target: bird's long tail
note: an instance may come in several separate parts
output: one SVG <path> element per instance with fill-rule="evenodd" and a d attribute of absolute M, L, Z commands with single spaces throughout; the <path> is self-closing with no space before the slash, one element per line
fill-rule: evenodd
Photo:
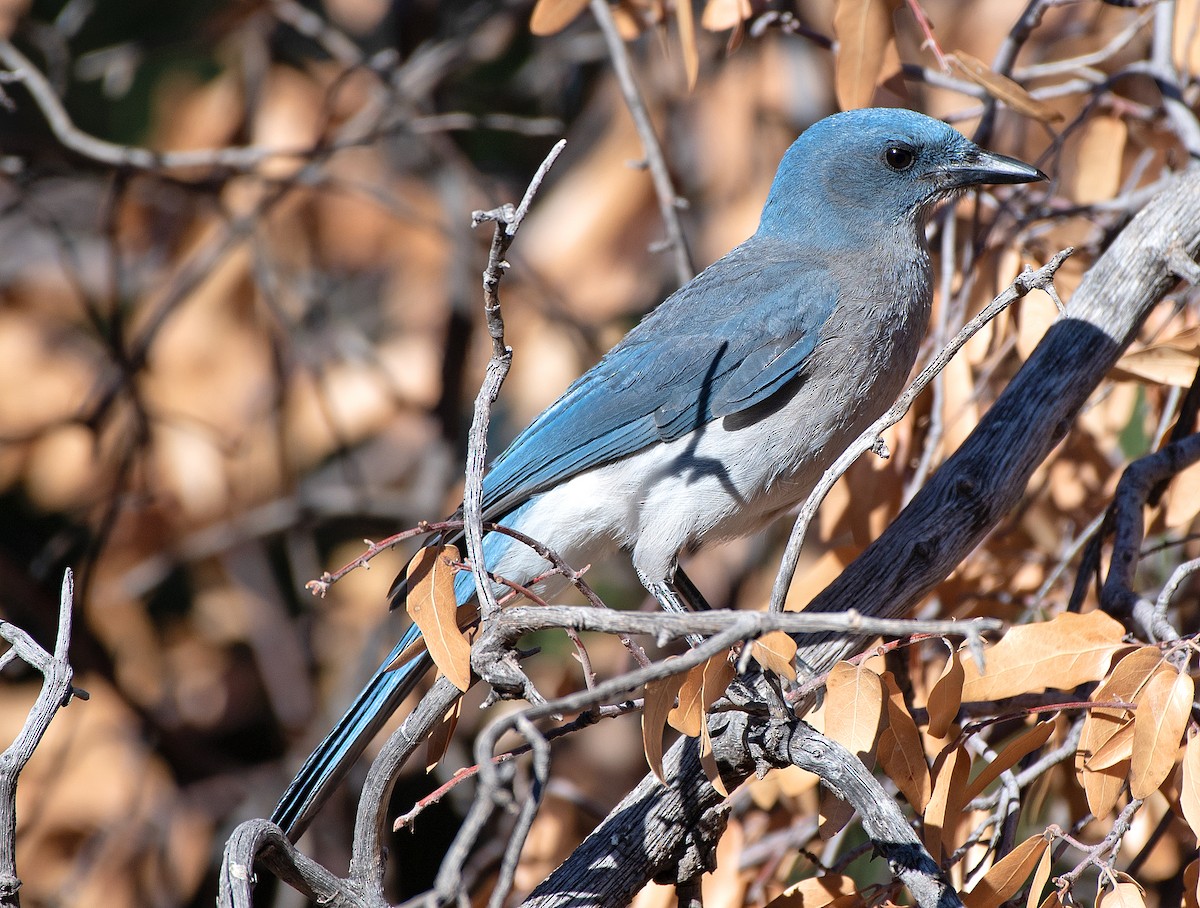
<path fill-rule="evenodd" d="M 293 841 L 299 838 L 332 791 L 401 703 L 414 689 L 432 663 L 426 652 L 401 666 L 389 669 L 399 655 L 422 635 L 420 629 L 413 623 L 383 661 L 348 710 L 308 758 L 283 795 L 271 818 Z M 474 577 L 469 571 L 462 571 L 454 577 L 456 598 L 460 606 L 475 597 Z M 484 541 L 485 560 L 491 564 L 512 541 L 501 534 L 489 534 Z M 402 574 L 389 594 L 394 607 L 403 605 L 407 594 L 407 583 Z M 431 544 L 460 543 L 457 536 L 446 540 L 436 540 Z"/>
<path fill-rule="evenodd" d="M 283 795 L 271 818 L 294 841 L 303 833 L 334 787 L 346 774 L 370 741 L 418 683 L 432 662 L 425 653 L 400 667 L 388 670 L 395 658 L 422 635 L 416 624 L 410 626 L 333 729 L 310 755 Z"/>

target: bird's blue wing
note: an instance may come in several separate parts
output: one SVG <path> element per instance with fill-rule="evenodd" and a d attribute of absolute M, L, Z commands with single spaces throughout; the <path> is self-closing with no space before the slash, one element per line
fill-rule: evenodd
<path fill-rule="evenodd" d="M 531 496 L 585 470 L 629 455 L 655 443 L 677 439 L 720 417 L 741 412 L 769 398 L 802 373 L 804 362 L 820 339 L 820 330 L 836 304 L 836 290 L 820 269 L 806 266 L 802 253 L 754 238 L 727 255 L 663 303 L 521 434 L 491 468 L 484 481 L 484 513 L 495 520 Z"/>

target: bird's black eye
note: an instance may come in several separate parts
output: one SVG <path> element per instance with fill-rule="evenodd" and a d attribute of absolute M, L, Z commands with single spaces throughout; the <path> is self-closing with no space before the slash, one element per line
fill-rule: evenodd
<path fill-rule="evenodd" d="M 892 169 L 899 172 L 907 170 L 912 166 L 915 160 L 915 154 L 911 149 L 901 145 L 889 146 L 885 151 L 884 156 L 885 163 Z"/>

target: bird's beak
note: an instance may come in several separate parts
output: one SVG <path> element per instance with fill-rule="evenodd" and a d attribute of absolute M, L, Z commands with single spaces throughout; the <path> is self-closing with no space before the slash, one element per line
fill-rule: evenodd
<path fill-rule="evenodd" d="M 947 188 L 957 188 L 985 184 L 1016 184 L 1046 180 L 1047 176 L 1038 169 L 1013 158 L 975 148 L 938 171 Z"/>

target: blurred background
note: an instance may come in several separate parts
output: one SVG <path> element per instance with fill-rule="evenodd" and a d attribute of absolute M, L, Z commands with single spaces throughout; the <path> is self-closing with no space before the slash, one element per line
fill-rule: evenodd
<path fill-rule="evenodd" d="M 534 4 L 469 0 L 176 0 L 3 0 L 4 55 L 0 119 L 0 614 L 50 645 L 64 568 L 78 575 L 72 663 L 91 699 L 62 711 L 21 779 L 17 858 L 26 905 L 211 905 L 223 841 L 237 821 L 267 815 L 304 756 L 334 722 L 405 621 L 386 612 L 386 590 L 413 547 L 386 552 L 315 599 L 304 584 L 356 558 L 370 541 L 449 514 L 459 502 L 466 426 L 489 351 L 479 283 L 492 228 L 470 229 L 470 212 L 516 199 L 555 140 L 568 140 L 516 240 L 501 294 L 514 363 L 492 422 L 495 452 L 681 281 L 641 143 L 604 40 L 586 4 L 565 2 Z M 850 0 L 708 0 L 686 16 L 660 0 L 625 0 L 611 9 L 667 160 L 692 267 L 699 269 L 751 234 L 780 154 L 805 126 L 842 106 L 867 103 L 916 107 L 1052 174 L 1052 184 L 967 199 L 933 226 L 939 293 L 927 354 L 1020 272 L 1070 243 L 1080 247 L 1057 280 L 1063 296 L 1169 170 L 1187 163 L 1200 66 L 1197 3 L 1047 3 L 1026 33 L 1013 31 L 1028 7 L 1012 0 L 944 0 L 888 5 L 882 41 L 849 30 Z M 1153 314 L 1142 339 L 1034 479 L 1021 508 L 929 599 L 926 614 L 1024 619 L 1062 608 L 1083 532 L 1104 512 L 1122 466 L 1158 443 L 1196 371 L 1200 342 L 1193 296 L 1184 287 Z M 1033 293 L 977 336 L 890 437 L 891 460 L 862 459 L 828 499 L 792 595 L 799 608 L 876 536 L 933 468 L 964 438 L 1057 315 L 1046 296 Z M 516 882 L 526 890 L 547 874 L 646 770 L 636 713 L 556 744 L 554 779 Z M 806 861 L 762 845 L 815 813 L 812 786 L 769 780 L 738 795 L 709 904 L 762 904 Z M 688 568 L 715 606 L 764 607 L 787 526 L 762 537 L 703 550 Z M 392 895 L 398 899 L 427 888 L 470 793 L 462 785 L 390 842 Z M 1200 471 L 1183 473 L 1154 513 L 1142 580 L 1150 587 L 1197 551 Z M 428 775 L 415 759 L 394 794 L 397 815 L 466 764 L 482 717 L 474 691 L 447 757 Z M 302 845 L 335 871 L 344 872 L 360 768 Z M 1191 840 L 1179 830 L 1155 840 L 1138 878 L 1168 904 Z M 32 669 L 11 665 L 0 688 L 0 740 L 15 737 L 41 683 Z M 566 640 L 547 636 L 529 671 L 547 695 L 581 683 Z M 612 607 L 643 608 L 644 595 L 625 564 L 595 565 L 588 578 Z M 611 640 L 588 644 L 602 675 L 625 668 L 626 652 Z M 864 90 L 836 69 L 853 51 L 871 72 Z M 1082 798 L 1065 772 L 1047 782 L 1050 803 Z M 1167 802 L 1141 814 L 1129 841 L 1146 843 Z M 299 905 L 293 892 L 264 881 L 259 904 Z M 1007 49 L 1020 49 L 1010 84 L 988 67 Z M 1177 626 L 1196 628 L 1195 589 L 1189 590 Z M 485 881 L 499 855 L 484 849 L 472 871 Z M 38 89 L 62 102 L 58 123 Z"/>

